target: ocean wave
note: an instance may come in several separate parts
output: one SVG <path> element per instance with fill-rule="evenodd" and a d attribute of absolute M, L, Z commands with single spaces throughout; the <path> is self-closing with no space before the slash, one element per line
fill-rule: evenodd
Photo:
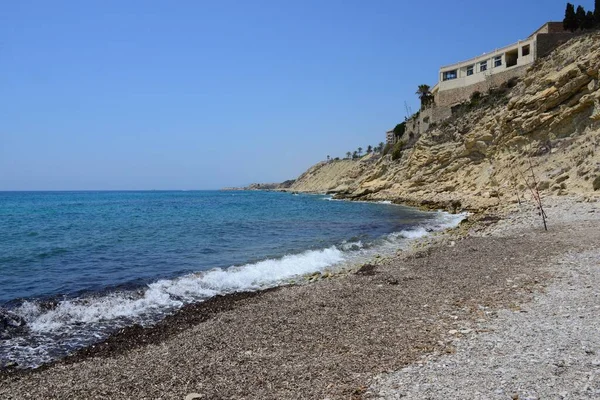
<path fill-rule="evenodd" d="M 204 299 L 219 294 L 225 294 L 240 291 L 250 291 L 275 286 L 286 280 L 297 276 L 322 270 L 344 260 L 343 252 L 334 247 L 321 250 L 314 250 L 295 255 L 289 255 L 279 259 L 270 259 L 251 264 L 223 269 L 219 268 L 200 273 L 188 275 L 174 279 L 157 281 L 148 285 L 141 296 L 135 292 L 113 293 L 104 296 L 60 301 L 53 309 L 46 309 L 33 301 L 26 301 L 12 312 L 25 320 L 30 330 L 36 333 L 55 332 L 66 326 L 82 324 L 94 324 L 109 320 L 127 319 L 135 321 L 148 312 L 167 311 L 178 308 L 187 303 Z"/>
<path fill-rule="evenodd" d="M 341 263 L 345 260 L 344 252 L 335 246 L 320 250 L 312 250 L 297 254 L 224 269 L 219 268 L 174 279 L 163 279 L 150 284 L 142 291 L 130 292 L 116 292 L 101 296 L 94 296 L 60 301 L 51 308 L 45 307 L 43 302 L 25 301 L 11 311 L 12 320 L 23 321 L 26 329 L 6 331 L 0 343 L 0 353 L 7 355 L 7 359 L 18 363 L 21 368 L 34 368 L 53 359 L 56 354 L 65 355 L 70 351 L 90 344 L 125 326 L 135 323 L 149 324 L 189 303 L 200 301 L 219 294 L 257 290 L 277 286 L 292 278 L 319 271 Z M 35 346 L 28 346 L 27 342 L 35 342 Z M 12 338 L 6 337 L 9 333 L 16 335 Z"/>
<path fill-rule="evenodd" d="M 280 285 L 300 276 L 361 262 L 365 262 L 376 254 L 392 252 L 402 243 L 457 225 L 467 214 L 440 213 L 428 224 L 388 235 L 375 243 L 364 243 L 358 239 L 320 250 L 309 250 L 301 253 L 223 269 L 219 268 L 172 279 L 162 279 L 148 285 L 143 289 L 135 291 L 119 291 L 103 295 L 69 299 L 55 302 L 51 308 L 38 301 L 25 301 L 9 311 L 12 319 L 6 319 L 5 325 L 11 329 L 12 338 L 5 335 L 0 342 L 0 351 L 7 360 L 15 362 L 22 368 L 34 368 L 48 361 L 65 356 L 69 352 L 101 340 L 122 327 L 137 323 L 148 325 L 187 304 L 204 300 L 219 294 L 258 290 Z"/>

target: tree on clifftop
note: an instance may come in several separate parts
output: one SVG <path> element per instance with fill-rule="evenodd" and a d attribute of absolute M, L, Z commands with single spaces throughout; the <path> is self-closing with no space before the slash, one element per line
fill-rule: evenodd
<path fill-rule="evenodd" d="M 418 86 L 418 89 L 416 93 L 418 96 L 421 102 L 421 108 L 425 108 L 433 102 L 433 96 L 430 91 L 430 86 L 425 84 L 423 84 Z"/>
<path fill-rule="evenodd" d="M 596 24 L 594 15 L 592 11 L 587 11 L 583 26 L 582 25 L 582 29 L 586 30 L 594 28 L 595 24 Z"/>
<path fill-rule="evenodd" d="M 357 152 L 358 150 L 358 155 L 361 155 L 362 153 L 362 149 L 363 151 L 362 147 L 358 147 Z"/>
<path fill-rule="evenodd" d="M 566 6 L 565 17 L 563 21 L 563 28 L 566 30 L 573 32 L 578 28 L 577 20 L 574 5 L 568 2 Z"/>
<path fill-rule="evenodd" d="M 373 151 L 373 147 L 370 145 L 368 145 L 366 152 L 368 154 L 369 154 Z"/>
<path fill-rule="evenodd" d="M 395 137 L 399 139 L 403 136 L 406 130 L 406 122 L 403 122 L 396 125 L 393 130 Z"/>
<path fill-rule="evenodd" d="M 581 30 L 583 30 L 585 25 L 586 15 L 585 9 L 580 5 L 577 7 L 576 14 L 577 27 Z"/>
<path fill-rule="evenodd" d="M 594 16 L 596 25 L 600 25 L 600 0 L 595 0 L 595 5 Z"/>
<path fill-rule="evenodd" d="M 347 152 L 346 155 L 349 160 L 352 154 L 351 152 Z"/>

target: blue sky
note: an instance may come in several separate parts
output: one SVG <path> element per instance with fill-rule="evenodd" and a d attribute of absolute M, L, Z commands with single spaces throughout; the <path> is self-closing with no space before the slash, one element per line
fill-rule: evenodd
<path fill-rule="evenodd" d="M 293 178 L 317 161 L 383 141 L 385 131 L 404 119 L 406 101 L 413 111 L 417 110 L 416 88 L 420 83 L 435 84 L 439 66 L 456 62 L 523 39 L 548 20 L 563 20 L 565 1 L 425 2 L 330 0 L 274 1 L 20 1 L 4 2 L 0 8 L 0 190 L 157 189 L 211 189 L 254 182 L 272 182 Z M 579 3 L 592 10 L 592 0 Z"/>

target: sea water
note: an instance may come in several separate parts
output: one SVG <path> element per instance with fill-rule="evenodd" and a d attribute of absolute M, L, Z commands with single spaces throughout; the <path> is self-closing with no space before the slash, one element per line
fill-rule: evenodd
<path fill-rule="evenodd" d="M 120 328 L 133 324 L 149 325 L 189 303 L 201 301 L 215 295 L 272 287 L 314 272 L 341 268 L 368 260 L 372 255 L 395 251 L 410 239 L 456 225 L 462 217 L 439 212 L 425 212 L 392 204 L 332 201 L 329 196 L 247 191 L 146 191 L 142 192 L 0 192 L 0 366 L 15 365 L 22 368 L 32 368 L 62 357 L 73 351 L 103 339 Z"/>

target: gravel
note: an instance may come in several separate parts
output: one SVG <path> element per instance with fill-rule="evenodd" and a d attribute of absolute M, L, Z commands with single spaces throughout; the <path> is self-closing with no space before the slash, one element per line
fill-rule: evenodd
<path fill-rule="evenodd" d="M 578 201 L 549 199 L 547 205 L 550 229 L 567 231 L 573 241 L 581 241 L 571 251 L 552 258 L 546 270 L 555 277 L 543 293 L 536 294 L 533 301 L 513 308 L 499 310 L 492 319 L 480 321 L 469 333 L 449 331 L 446 338 L 457 349 L 454 355 L 429 354 L 418 362 L 396 372 L 380 375 L 374 379 L 366 397 L 371 398 L 400 399 L 588 399 L 600 399 L 600 268 L 599 211 L 597 204 Z M 538 219 L 529 207 L 526 215 L 514 213 L 481 234 L 499 236 L 536 234 L 522 228 Z"/>

